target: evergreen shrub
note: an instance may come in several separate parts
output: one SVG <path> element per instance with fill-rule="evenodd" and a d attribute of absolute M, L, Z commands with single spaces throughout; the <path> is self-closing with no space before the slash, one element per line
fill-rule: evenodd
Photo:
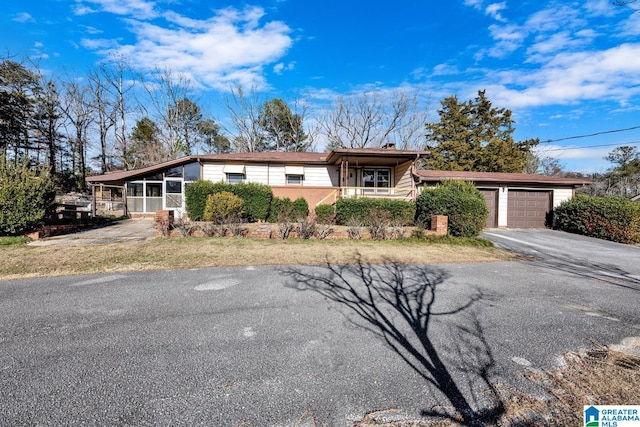
<path fill-rule="evenodd" d="M 222 192 L 229 192 L 241 198 L 244 204 L 243 213 L 243 219 L 248 222 L 254 222 L 267 219 L 269 213 L 272 197 L 273 197 L 271 188 L 267 185 L 254 183 L 246 183 L 230 184 L 221 182 L 215 183 L 204 180 L 198 180 L 198 181 L 188 184 L 185 191 L 186 207 L 187 213 L 190 219 L 197 221 L 203 220 L 204 212 L 208 196 Z"/>
<path fill-rule="evenodd" d="M 357 222 L 367 225 L 370 223 L 371 212 L 388 212 L 389 216 L 389 221 L 401 225 L 413 225 L 416 212 L 416 204 L 412 202 L 398 200 L 369 198 L 343 198 L 336 201 L 336 220 L 339 225 L 346 225 Z"/>
<path fill-rule="evenodd" d="M 640 243 L 640 203 L 634 202 L 626 198 L 609 196 L 601 197 L 592 197 L 585 195 L 578 195 L 564 202 L 554 210 L 554 228 L 569 232 L 621 243 Z"/>
<path fill-rule="evenodd" d="M 211 221 L 217 224 L 226 224 L 238 222 L 243 211 L 244 202 L 241 198 L 231 193 L 231 192 L 224 191 L 211 195 L 207 196 L 206 204 L 203 219 L 206 221 Z"/>
<path fill-rule="evenodd" d="M 18 163 L 8 162 L 0 156 L 0 235 L 15 236 L 33 230 L 44 223 L 47 217 L 53 210 L 55 194 L 55 188 L 48 170 L 32 170 L 27 163 Z"/>
<path fill-rule="evenodd" d="M 285 219 L 289 221 L 295 221 L 306 218 L 308 215 L 308 203 L 304 198 L 300 197 L 293 201 L 289 198 L 283 198 L 273 197 L 271 204 L 270 215 L 269 213 L 268 221 L 273 223 L 280 222 Z"/>
<path fill-rule="evenodd" d="M 335 220 L 335 206 L 326 204 L 322 204 L 315 207 L 315 214 L 317 218 L 317 222 L 321 224 L 332 224 Z"/>
<path fill-rule="evenodd" d="M 448 233 L 453 236 L 460 237 L 475 237 L 479 235 L 485 226 L 488 212 L 484 195 L 469 181 L 445 180 L 442 184 L 432 188 L 425 188 L 419 196 L 417 200 L 416 222 L 424 225 L 428 230 L 431 226 L 431 215 L 448 215 Z"/>

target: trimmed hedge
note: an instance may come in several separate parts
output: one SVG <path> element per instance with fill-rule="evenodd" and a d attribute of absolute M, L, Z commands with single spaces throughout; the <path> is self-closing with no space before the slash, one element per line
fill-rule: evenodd
<path fill-rule="evenodd" d="M 569 232 L 621 243 L 640 243 L 640 203 L 634 202 L 626 198 L 609 196 L 605 197 L 592 197 L 585 195 L 578 195 L 564 202 L 554 210 L 554 228 Z"/>
<path fill-rule="evenodd" d="M 450 235 L 458 237 L 474 237 L 479 235 L 485 226 L 488 213 L 485 198 L 473 183 L 465 181 L 447 180 L 433 188 L 425 188 L 419 196 L 416 203 L 417 207 L 416 221 L 424 225 L 427 229 L 431 227 L 431 215 L 448 215 L 448 231 Z"/>
<path fill-rule="evenodd" d="M 284 215 L 289 221 L 296 221 L 299 219 L 307 218 L 309 210 L 307 201 L 301 197 L 293 201 L 289 198 L 283 198 L 273 197 L 268 221 L 274 223 L 278 222 L 281 215 Z"/>
<path fill-rule="evenodd" d="M 357 221 L 367 225 L 370 219 L 371 212 L 377 211 L 388 212 L 390 217 L 390 222 L 397 222 L 403 225 L 409 225 L 413 224 L 416 213 L 416 205 L 412 202 L 398 200 L 367 198 L 343 198 L 336 201 L 336 222 L 341 225 L 346 225 L 351 221 Z"/>
<path fill-rule="evenodd" d="M 55 189 L 48 170 L 35 171 L 28 167 L 27 163 L 17 164 L 6 161 L 0 156 L 0 235 L 14 236 L 33 230 L 44 223 L 47 216 L 52 210 L 54 205 Z"/>
<path fill-rule="evenodd" d="M 321 224 L 332 224 L 335 220 L 336 213 L 335 212 L 335 206 L 326 204 L 322 204 L 315 207 L 315 214 L 317 218 L 317 222 Z"/>
<path fill-rule="evenodd" d="M 230 184 L 221 182 L 215 183 L 204 180 L 199 180 L 188 185 L 185 191 L 186 207 L 187 213 L 190 219 L 194 221 L 199 221 L 203 219 L 207 196 L 226 191 L 240 197 L 244 203 L 243 219 L 248 222 L 254 222 L 267 219 L 273 195 L 270 187 L 266 185 L 254 183 L 246 183 Z"/>

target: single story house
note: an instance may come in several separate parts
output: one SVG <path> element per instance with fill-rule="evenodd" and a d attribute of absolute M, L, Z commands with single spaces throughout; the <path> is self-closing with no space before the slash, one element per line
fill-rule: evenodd
<path fill-rule="evenodd" d="M 303 152 L 274 152 L 232 153 L 189 156 L 136 170 L 120 171 L 86 178 L 93 190 L 94 206 L 107 203 L 109 208 L 116 204 L 122 207 L 123 214 L 134 215 L 148 215 L 162 209 L 174 210 L 177 218 L 185 213 L 185 189 L 188 184 L 199 179 L 230 183 L 249 182 L 270 185 L 275 196 L 292 198 L 304 197 L 312 209 L 319 204 L 331 204 L 341 197 L 381 197 L 405 200 L 415 200 L 417 196 L 417 184 L 415 180 L 416 161 L 429 153 L 424 151 L 397 150 L 391 146 L 389 148 L 369 149 L 338 149 L 325 153 Z"/>
<path fill-rule="evenodd" d="M 94 207 L 106 206 L 107 212 L 118 204 L 122 213 L 134 216 L 149 215 L 163 209 L 173 210 L 178 218 L 185 213 L 185 187 L 199 179 L 228 183 L 251 182 L 271 186 L 274 196 L 293 199 L 304 196 L 311 209 L 320 204 L 333 204 L 340 197 L 378 197 L 414 201 L 423 187 L 433 186 L 447 179 L 471 180 L 485 196 L 490 213 L 487 223 L 487 228 L 500 227 L 521 228 L 544 227 L 553 208 L 574 195 L 575 189 L 590 184 L 590 180 L 521 174 L 417 170 L 416 162 L 429 153 L 424 151 L 396 150 L 392 146 L 388 148 L 366 149 L 337 149 L 330 152 L 277 152 L 231 153 L 188 156 L 141 169 L 108 173 L 86 178 L 93 191 Z"/>
<path fill-rule="evenodd" d="M 448 171 L 417 170 L 415 175 L 419 187 L 433 186 L 448 179 L 472 181 L 485 197 L 489 213 L 486 228 L 504 227 L 513 228 L 540 228 L 548 226 L 549 215 L 552 210 L 564 201 L 572 198 L 577 188 L 582 187 L 591 183 L 589 179 L 570 178 L 525 174 Z"/>

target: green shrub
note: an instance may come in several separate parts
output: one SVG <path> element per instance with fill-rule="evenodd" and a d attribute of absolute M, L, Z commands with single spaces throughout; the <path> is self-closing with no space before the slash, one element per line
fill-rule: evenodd
<path fill-rule="evenodd" d="M 317 218 L 317 222 L 321 224 L 332 224 L 335 220 L 335 206 L 326 204 L 322 204 L 315 207 L 315 214 Z"/>
<path fill-rule="evenodd" d="M 419 196 L 417 200 L 416 222 L 422 224 L 427 228 L 431 228 L 431 215 L 448 215 L 448 231 L 452 236 L 461 237 L 474 237 L 480 234 L 485 225 L 488 214 L 485 198 L 472 182 L 448 180 L 433 188 L 425 188 Z"/>
<path fill-rule="evenodd" d="M 271 188 L 267 185 L 255 183 L 240 183 L 236 184 L 225 184 L 231 188 L 225 190 L 231 192 L 244 200 L 244 217 L 247 222 L 265 221 L 268 217 L 271 203 L 273 196 Z"/>
<path fill-rule="evenodd" d="M 628 199 L 620 197 L 590 197 L 586 195 L 578 195 L 564 202 L 554 210 L 554 227 L 564 231 L 622 243 L 640 243 L 640 203 L 634 202 Z"/>
<path fill-rule="evenodd" d="M 185 192 L 186 204 L 186 208 L 189 218 L 195 221 L 202 220 L 207 199 L 207 196 L 225 191 L 233 194 L 241 198 L 244 204 L 244 211 L 243 209 L 244 220 L 248 222 L 254 222 L 267 219 L 271 202 L 273 195 L 270 187 L 264 184 L 250 183 L 246 183 L 230 184 L 221 182 L 217 183 L 213 183 L 205 180 L 201 180 L 188 184 Z"/>
<path fill-rule="evenodd" d="M 7 162 L 0 155 L 0 235 L 15 236 L 32 230 L 43 224 L 48 214 L 52 211 L 55 195 L 55 189 L 48 170 L 33 171 L 26 163 L 18 164 Z"/>
<path fill-rule="evenodd" d="M 295 221 L 306 218 L 308 215 L 308 204 L 305 199 L 301 197 L 292 202 L 290 198 L 283 198 L 273 197 L 271 205 L 270 213 L 268 219 L 269 222 L 281 222 L 284 220 L 291 221 Z"/>
<path fill-rule="evenodd" d="M 187 184 L 185 191 L 185 199 L 187 215 L 192 221 L 202 221 L 208 196 L 216 193 L 216 187 L 213 182 L 205 180 L 200 180 Z"/>
<path fill-rule="evenodd" d="M 224 191 L 222 192 L 207 196 L 207 200 L 203 218 L 206 221 L 211 221 L 217 224 L 227 224 L 239 221 L 243 210 L 244 203 L 241 198 L 231 193 L 231 192 Z"/>
<path fill-rule="evenodd" d="M 409 225 L 413 224 L 416 212 L 416 203 L 404 201 L 387 199 L 365 198 L 345 198 L 339 199 L 336 203 L 336 220 L 338 224 L 345 225 L 355 221 L 365 224 L 369 224 L 370 213 L 374 211 L 385 211 L 389 213 L 389 221 L 403 225 Z"/>

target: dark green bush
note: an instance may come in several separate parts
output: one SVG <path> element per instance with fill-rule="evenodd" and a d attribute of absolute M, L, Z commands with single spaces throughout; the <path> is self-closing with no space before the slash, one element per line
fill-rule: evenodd
<path fill-rule="evenodd" d="M 564 202 L 554 210 L 554 227 L 564 231 L 622 243 L 640 243 L 640 203 L 634 202 L 628 199 L 620 197 L 590 197 L 586 195 L 578 195 Z"/>
<path fill-rule="evenodd" d="M 43 224 L 48 214 L 52 212 L 55 195 L 55 189 L 48 170 L 41 170 L 37 171 L 29 168 L 27 164 L 16 164 L 6 161 L 0 156 L 0 235 L 16 236 L 32 230 Z"/>
<path fill-rule="evenodd" d="M 335 220 L 335 206 L 326 204 L 322 204 L 315 207 L 315 214 L 317 218 L 317 222 L 321 224 L 332 224 Z"/>
<path fill-rule="evenodd" d="M 288 221 L 295 221 L 308 217 L 308 204 L 305 199 L 301 197 L 292 202 L 290 198 L 283 198 L 273 197 L 268 221 L 273 223 L 280 222 L 285 219 Z"/>
<path fill-rule="evenodd" d="M 205 180 L 198 180 L 187 185 L 185 191 L 185 199 L 187 215 L 192 221 L 202 221 L 208 196 L 216 193 L 216 186 L 213 182 Z"/>
<path fill-rule="evenodd" d="M 385 211 L 389 213 L 389 221 L 403 225 L 413 225 L 416 212 L 416 207 L 415 203 L 399 200 L 368 198 L 345 198 L 339 199 L 336 203 L 336 220 L 338 224 L 346 225 L 353 221 L 357 221 L 365 224 L 369 224 L 370 213 L 374 211 Z"/>
<path fill-rule="evenodd" d="M 488 212 L 485 199 L 481 192 L 471 182 L 448 180 L 433 188 L 425 188 L 419 196 L 417 200 L 416 222 L 422 224 L 427 228 L 431 228 L 431 215 L 448 215 L 448 231 L 452 236 L 461 237 L 474 237 L 480 234 L 485 225 Z"/>
<path fill-rule="evenodd" d="M 271 188 L 267 185 L 255 183 L 239 183 L 237 184 L 224 184 L 229 187 L 225 191 L 229 191 L 243 199 L 244 203 L 244 217 L 247 222 L 254 222 L 267 220 L 273 195 Z"/>
<path fill-rule="evenodd" d="M 231 193 L 241 198 L 244 204 L 243 217 L 246 222 L 254 222 L 267 219 L 271 202 L 273 195 L 270 187 L 266 185 L 254 183 L 246 183 L 230 184 L 221 182 L 217 183 L 213 183 L 204 179 L 188 184 L 185 191 L 186 208 L 189 218 L 194 221 L 199 221 L 203 219 L 207 196 L 226 191 Z"/>

